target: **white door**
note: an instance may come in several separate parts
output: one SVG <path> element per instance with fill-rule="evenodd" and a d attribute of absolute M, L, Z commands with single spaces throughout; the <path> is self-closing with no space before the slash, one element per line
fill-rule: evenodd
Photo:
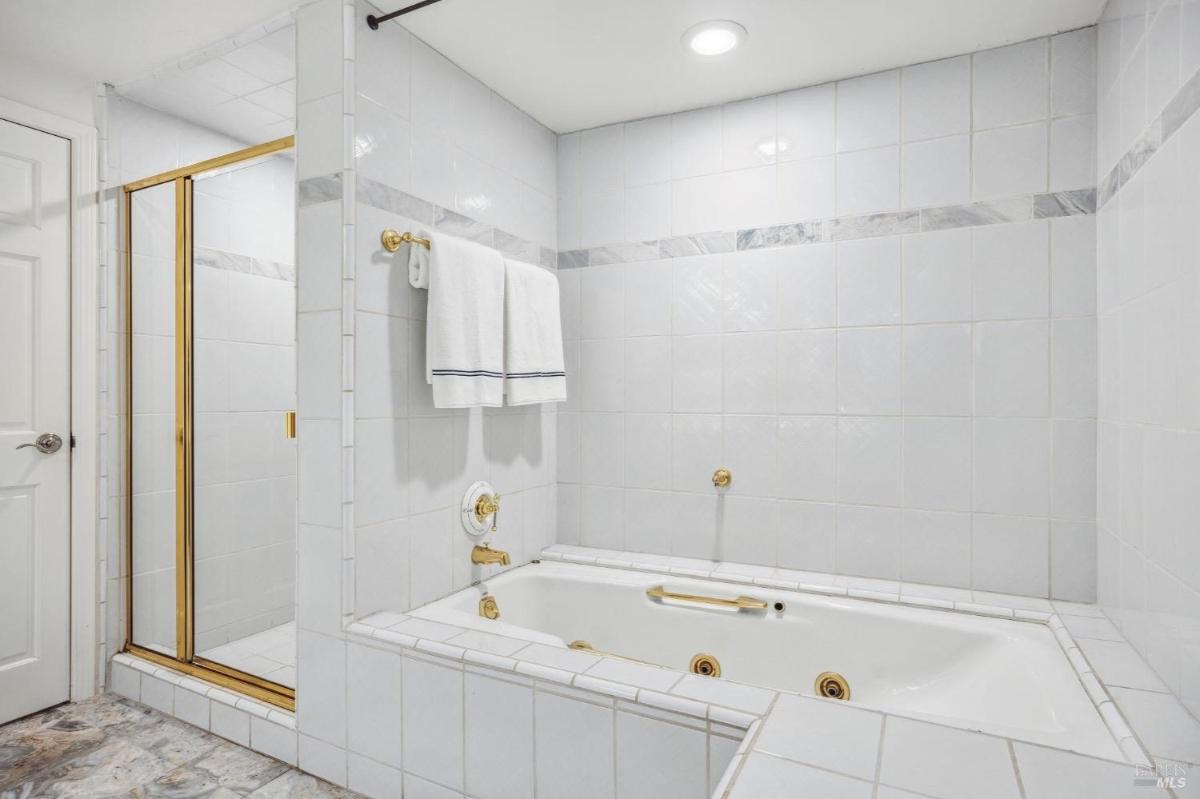
<path fill-rule="evenodd" d="M 65 700 L 69 697 L 69 508 L 70 239 L 69 141 L 49 134 L 0 119 L 0 724 Z M 44 433 L 61 438 L 59 447 Z M 29 446 L 40 438 L 43 446 Z"/>

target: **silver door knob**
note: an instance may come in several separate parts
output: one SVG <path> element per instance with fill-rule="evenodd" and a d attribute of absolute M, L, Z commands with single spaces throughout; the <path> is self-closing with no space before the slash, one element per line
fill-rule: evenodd
<path fill-rule="evenodd" d="M 51 454 L 56 452 L 61 448 L 63 441 L 59 435 L 52 433 L 45 433 L 38 436 L 34 442 L 18 445 L 15 449 L 20 449 L 28 447 L 34 447 L 40 452 L 44 454 Z"/>

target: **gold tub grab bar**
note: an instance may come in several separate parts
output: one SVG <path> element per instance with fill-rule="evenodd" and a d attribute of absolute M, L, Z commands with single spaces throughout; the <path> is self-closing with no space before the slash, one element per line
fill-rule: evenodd
<path fill-rule="evenodd" d="M 646 595 L 651 598 L 668 599 L 686 602 L 739 609 L 765 609 L 769 606 L 766 601 L 746 596 L 739 596 L 735 598 L 726 598 L 671 592 L 660 585 L 646 590 Z"/>

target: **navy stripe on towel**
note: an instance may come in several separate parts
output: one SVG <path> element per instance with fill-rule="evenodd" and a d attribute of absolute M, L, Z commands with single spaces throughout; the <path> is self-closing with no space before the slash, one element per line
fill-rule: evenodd
<path fill-rule="evenodd" d="M 484 377 L 516 379 L 546 377 L 565 377 L 565 371 L 549 372 L 533 372 L 511 373 L 506 374 L 487 370 L 432 369 L 431 374 L 441 376 L 480 376 Z"/>
<path fill-rule="evenodd" d="M 433 375 L 452 376 L 478 376 L 498 378 L 504 378 L 503 373 L 496 372 L 485 370 L 468 370 L 446 369 L 434 369 L 430 371 Z"/>

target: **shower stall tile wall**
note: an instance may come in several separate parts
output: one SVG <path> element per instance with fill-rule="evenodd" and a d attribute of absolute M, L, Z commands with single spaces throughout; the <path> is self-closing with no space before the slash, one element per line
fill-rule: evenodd
<path fill-rule="evenodd" d="M 560 542 L 1090 601 L 1095 593 L 1095 226 L 1086 203 L 1068 217 L 1041 219 L 1029 195 L 1093 188 L 1095 30 L 1090 28 L 989 51 L 740 102 L 559 136 L 559 250 L 588 249 L 585 268 L 560 272 L 571 401 L 558 418 Z M 966 226 L 934 232 L 900 224 L 897 235 L 879 235 L 882 221 L 917 220 L 917 209 L 974 203 L 1024 210 L 1018 217 L 954 211 L 944 219 Z M 707 242 L 683 258 L 663 244 L 631 257 L 631 242 L 691 236 Z M 718 466 L 733 472 L 731 488 L 715 492 L 709 478 Z M 758 229 L 804 222 L 783 238 Z M 838 217 L 892 213 L 849 226 Z"/>
<path fill-rule="evenodd" d="M 1100 603 L 1166 685 L 1196 715 L 1200 710 L 1200 544 L 1195 478 L 1200 468 L 1200 383 L 1196 378 L 1200 355 L 1200 337 L 1195 310 L 1200 299 L 1196 262 L 1200 247 L 1194 222 L 1200 201 L 1200 121 L 1196 117 L 1200 59 L 1200 2 L 1139 4 L 1109 3 L 1099 23 L 1099 174 L 1110 176 L 1098 215 L 1099 405 L 1099 508 L 1098 587 Z M 1131 713 L 1159 704 L 1160 697 L 1130 691 Z"/>

